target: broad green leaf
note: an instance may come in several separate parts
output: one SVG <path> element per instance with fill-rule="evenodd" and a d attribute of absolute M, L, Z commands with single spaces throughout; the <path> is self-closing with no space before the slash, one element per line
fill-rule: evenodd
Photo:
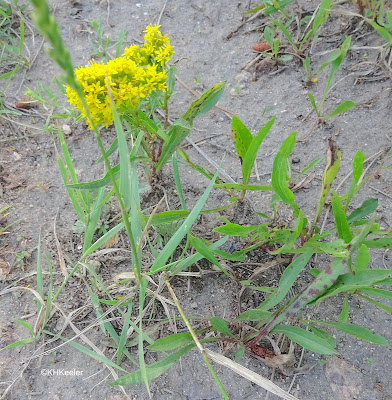
<path fill-rule="evenodd" d="M 352 101 L 348 100 L 341 103 L 335 108 L 333 112 L 323 118 L 326 119 L 327 119 L 332 117 L 336 115 L 344 112 L 354 107 L 357 103 L 356 103 Z"/>
<path fill-rule="evenodd" d="M 362 272 L 360 271 L 366 270 L 367 267 L 369 263 L 369 251 L 366 245 L 362 244 L 358 251 L 358 252 L 355 258 L 354 267 L 355 273 Z"/>
<path fill-rule="evenodd" d="M 274 160 L 271 180 L 271 184 L 273 188 L 276 193 L 284 203 L 294 206 L 294 196 L 293 192 L 289 189 L 288 184 L 287 166 L 288 158 L 292 151 L 295 145 L 296 139 L 296 132 L 293 132 L 283 143 L 279 151 Z"/>
<path fill-rule="evenodd" d="M 387 340 L 383 336 L 374 333 L 368 329 L 358 325 L 345 323 L 335 322 L 317 321 L 313 321 L 323 325 L 331 326 L 340 331 L 351 335 L 362 340 L 381 345 L 387 346 L 388 344 Z"/>
<path fill-rule="evenodd" d="M 258 309 L 251 309 L 253 310 L 248 310 L 240 314 L 234 321 L 234 322 L 243 321 L 266 321 L 271 317 L 272 313 L 270 312 Z"/>
<path fill-rule="evenodd" d="M 355 181 L 356 184 L 360 178 L 362 174 L 363 168 L 363 163 L 365 160 L 364 154 L 360 151 L 358 150 L 355 155 L 353 161 L 353 177 Z"/>
<path fill-rule="evenodd" d="M 322 338 L 320 336 L 305 330 L 301 328 L 296 326 L 284 325 L 278 325 L 270 331 L 273 333 L 281 333 L 285 334 L 288 338 L 297 343 L 303 347 L 313 352 L 320 354 L 339 354 L 334 348 L 329 341 Z"/>
<path fill-rule="evenodd" d="M 206 201 L 208 196 L 212 189 L 219 171 L 218 169 L 213 178 L 202 196 L 198 201 L 188 216 L 177 231 L 171 238 L 167 244 L 156 259 L 151 268 L 150 272 L 155 273 L 161 270 L 165 269 L 165 263 L 174 252 L 178 245 L 184 237 L 190 230 L 193 223 L 198 217 L 203 206 Z"/>
<path fill-rule="evenodd" d="M 192 343 L 163 359 L 159 361 L 152 364 L 146 366 L 146 376 L 149 381 L 155 379 L 164 373 L 183 355 L 194 347 L 196 344 Z M 122 385 L 120 386 L 139 384 L 143 382 L 143 376 L 142 378 L 141 368 L 131 373 L 123 376 L 116 380 L 107 384 L 112 385 Z"/>
<path fill-rule="evenodd" d="M 245 225 L 234 224 L 229 222 L 224 225 L 214 228 L 213 231 L 223 234 L 231 236 L 237 236 L 244 237 L 250 234 L 257 232 L 261 233 L 262 232 L 267 232 L 266 224 L 257 225 L 243 226 Z"/>
<path fill-rule="evenodd" d="M 348 296 L 349 295 L 345 294 L 344 300 L 341 312 L 337 317 L 337 321 L 341 323 L 346 323 L 346 322 L 348 318 L 349 305 L 348 304 Z"/>
<path fill-rule="evenodd" d="M 183 333 L 178 333 L 170 335 L 166 337 L 158 339 L 152 344 L 147 347 L 150 351 L 155 351 L 166 352 L 170 351 L 187 344 L 193 340 L 191 333 L 187 332 L 181 332 Z"/>
<path fill-rule="evenodd" d="M 231 129 L 236 151 L 242 166 L 243 160 L 248 149 L 252 141 L 253 137 L 248 128 L 244 125 L 240 119 L 233 115 Z"/>
<path fill-rule="evenodd" d="M 327 332 L 316 327 L 308 323 L 306 323 L 306 324 L 316 336 L 318 336 L 324 340 L 325 340 L 334 348 L 336 348 L 336 339 Z"/>
<path fill-rule="evenodd" d="M 388 237 L 386 238 L 378 238 L 370 240 L 365 241 L 364 243 L 367 247 L 372 248 L 386 248 L 391 249 L 392 247 L 392 237 Z"/>
<path fill-rule="evenodd" d="M 349 243 L 352 239 L 352 235 L 349 227 L 343 207 L 342 202 L 337 194 L 333 189 L 332 194 L 331 201 L 335 223 L 337 230 L 339 238 L 344 239 L 345 243 Z"/>
<path fill-rule="evenodd" d="M 273 46 L 274 36 L 272 31 L 270 27 L 268 26 L 266 26 L 264 30 L 264 37 L 268 44 L 269 44 L 272 50 Z"/>
<path fill-rule="evenodd" d="M 290 265 L 286 267 L 279 281 L 279 288 L 277 293 L 269 296 L 258 308 L 262 310 L 268 310 L 281 302 L 285 297 L 293 285 L 298 276 L 305 267 L 313 254 L 313 250 L 308 250 L 306 253 L 302 254 L 295 259 Z"/>
<path fill-rule="evenodd" d="M 189 108 L 181 118 L 181 119 L 185 121 L 192 127 L 193 120 L 197 117 L 205 114 L 218 102 L 223 93 L 223 89 L 225 84 L 223 81 L 222 83 L 217 84 L 200 96 L 200 98 L 194 101 Z M 156 167 L 156 172 L 158 173 L 162 167 L 174 153 L 180 145 L 190 133 L 190 129 L 179 125 L 172 125 L 169 129 L 169 136 L 168 141 L 164 143 L 161 155 Z"/>
<path fill-rule="evenodd" d="M 235 336 L 233 334 L 230 330 L 226 321 L 219 317 L 215 316 L 210 318 L 210 322 L 213 328 L 220 332 L 226 336 L 231 338 Z"/>
<path fill-rule="evenodd" d="M 252 140 L 252 142 L 250 143 L 244 158 L 242 166 L 243 185 L 247 186 L 251 173 L 251 171 L 254 165 L 258 150 L 261 144 L 271 128 L 275 120 L 275 116 L 270 120 L 269 120 Z"/>
<path fill-rule="evenodd" d="M 322 178 L 322 187 L 319 201 L 314 223 L 316 225 L 323 208 L 332 184 L 335 178 L 338 171 L 341 157 L 341 153 L 336 144 L 332 139 L 329 139 L 329 143 L 327 155 L 327 165 Z"/>
<path fill-rule="evenodd" d="M 347 273 L 339 276 L 335 283 L 330 287 L 328 291 L 321 296 L 318 300 L 324 299 L 335 295 L 341 292 L 346 292 L 358 290 L 377 284 L 384 279 L 388 277 L 392 274 L 392 269 L 368 269 L 357 273 L 354 275 L 351 273 Z"/>

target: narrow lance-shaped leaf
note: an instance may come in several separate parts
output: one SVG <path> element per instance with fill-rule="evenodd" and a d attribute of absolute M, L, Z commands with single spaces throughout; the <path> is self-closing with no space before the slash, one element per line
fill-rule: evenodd
<path fill-rule="evenodd" d="M 338 234 L 338 237 L 342 239 L 347 243 L 348 243 L 352 240 L 352 236 L 341 201 L 337 194 L 333 189 L 332 194 L 331 201 L 333 213 Z"/>
<path fill-rule="evenodd" d="M 243 164 L 243 160 L 248 149 L 252 141 L 253 137 L 248 129 L 237 116 L 233 116 L 232 121 L 231 129 L 235 147 L 238 156 L 240 160 L 241 164 Z"/>
<path fill-rule="evenodd" d="M 336 144 L 336 142 L 329 138 L 329 145 L 327 155 L 327 165 L 322 178 L 322 187 L 319 201 L 318 206 L 315 217 L 314 224 L 316 226 L 332 184 L 335 178 L 338 171 L 341 157 L 341 153 Z"/>
<path fill-rule="evenodd" d="M 330 342 L 320 337 L 320 336 L 305 330 L 299 327 L 287 325 L 278 325 L 270 332 L 275 333 L 281 333 L 285 334 L 288 338 L 299 344 L 303 347 L 313 352 L 321 354 L 338 354 L 338 353 L 331 344 Z"/>
<path fill-rule="evenodd" d="M 271 184 L 274 190 L 283 202 L 290 205 L 294 206 L 294 196 L 293 192 L 289 189 L 288 185 L 287 166 L 287 162 L 288 158 L 292 151 L 295 145 L 296 137 L 296 132 L 293 132 L 283 143 L 279 151 L 274 160 L 271 180 Z"/>
<path fill-rule="evenodd" d="M 333 112 L 322 118 L 326 119 L 330 118 L 336 115 L 344 112 L 347 111 L 355 106 L 358 103 L 356 103 L 352 101 L 348 100 L 339 104 L 333 111 Z"/>
<path fill-rule="evenodd" d="M 353 159 L 353 163 L 352 164 L 353 170 L 352 172 L 353 176 L 350 184 L 349 193 L 348 191 L 345 207 L 345 211 L 347 211 L 347 209 L 355 192 L 356 186 L 361 176 L 363 168 L 363 163 L 365 159 L 364 155 L 361 151 L 357 151 Z"/>
<path fill-rule="evenodd" d="M 209 194 L 212 189 L 219 171 L 218 169 L 211 181 L 201 198 L 198 201 L 191 212 L 180 227 L 176 232 L 171 238 L 159 255 L 151 267 L 151 273 L 155 273 L 160 270 L 165 269 L 165 264 L 168 259 L 173 253 L 178 245 L 184 237 L 190 230 L 193 223 L 198 217 L 203 206 L 206 201 Z"/>
<path fill-rule="evenodd" d="M 249 145 L 243 160 L 242 169 L 243 181 L 243 185 L 247 186 L 251 173 L 251 171 L 254 165 L 256 159 L 257 153 L 261 144 L 271 128 L 275 120 L 275 116 L 270 120 L 269 120 L 252 140 Z"/>
<path fill-rule="evenodd" d="M 215 85 L 201 96 L 200 98 L 194 101 L 186 112 L 181 118 L 189 124 L 189 126 L 192 126 L 194 118 L 202 115 L 209 111 L 219 100 L 222 94 L 225 83 L 223 82 Z M 174 153 L 179 145 L 183 142 L 190 132 L 190 129 L 179 125 L 172 125 L 169 130 L 169 137 L 168 141 L 164 143 L 161 155 L 156 167 L 156 172 L 158 173 L 162 167 Z"/>
<path fill-rule="evenodd" d="M 333 285 L 336 280 L 342 273 L 345 268 L 346 260 L 335 259 L 331 264 L 327 266 L 305 290 L 295 298 L 281 311 L 279 313 L 270 324 L 269 329 L 271 329 L 278 324 L 297 315 L 299 311 L 307 305 L 316 301 Z"/>
<path fill-rule="evenodd" d="M 366 245 L 362 244 L 358 251 L 358 252 L 355 258 L 354 267 L 354 271 L 357 273 L 366 269 L 369 263 L 369 251 Z"/>
<path fill-rule="evenodd" d="M 368 329 L 358 325 L 345 323 L 336 322 L 318 321 L 313 321 L 319 324 L 330 326 L 340 331 L 351 335 L 362 340 L 381 345 L 387 346 L 388 344 L 387 340 L 379 334 L 374 333 Z"/>

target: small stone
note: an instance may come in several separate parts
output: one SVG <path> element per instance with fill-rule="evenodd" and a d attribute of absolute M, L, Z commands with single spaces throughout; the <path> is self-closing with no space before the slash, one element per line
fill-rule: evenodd
<path fill-rule="evenodd" d="M 62 125 L 62 130 L 65 135 L 70 135 L 72 132 L 70 126 L 66 124 Z"/>
<path fill-rule="evenodd" d="M 22 158 L 20 154 L 16 152 L 13 152 L 13 156 L 15 161 L 18 161 L 22 159 L 20 158 Z"/>
<path fill-rule="evenodd" d="M 300 163 L 300 158 L 296 157 L 295 157 L 292 159 L 292 163 L 295 164 Z"/>
<path fill-rule="evenodd" d="M 197 309 L 198 307 L 198 303 L 196 301 L 192 301 L 190 304 L 193 309 Z"/>

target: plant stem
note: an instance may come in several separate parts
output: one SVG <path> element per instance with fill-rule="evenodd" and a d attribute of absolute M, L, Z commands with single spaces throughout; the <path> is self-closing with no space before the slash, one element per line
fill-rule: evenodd
<path fill-rule="evenodd" d="M 211 364 L 205 351 L 192 327 L 181 306 L 170 283 L 168 274 L 166 274 L 165 281 L 168 289 L 179 312 L 194 341 L 200 352 L 209 370 L 221 392 L 224 398 L 228 400 L 229 398 L 223 386 L 215 372 Z"/>

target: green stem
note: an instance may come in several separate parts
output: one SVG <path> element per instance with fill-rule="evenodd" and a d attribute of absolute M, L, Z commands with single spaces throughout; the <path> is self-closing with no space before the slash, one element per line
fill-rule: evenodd
<path fill-rule="evenodd" d="M 225 399 L 230 400 L 219 378 L 216 374 L 211 364 L 205 351 L 192 327 L 181 306 L 170 283 L 168 274 L 166 274 L 166 279 L 165 279 L 167 287 L 180 314 L 193 339 L 201 354 L 209 370 L 221 392 L 222 395 Z"/>

